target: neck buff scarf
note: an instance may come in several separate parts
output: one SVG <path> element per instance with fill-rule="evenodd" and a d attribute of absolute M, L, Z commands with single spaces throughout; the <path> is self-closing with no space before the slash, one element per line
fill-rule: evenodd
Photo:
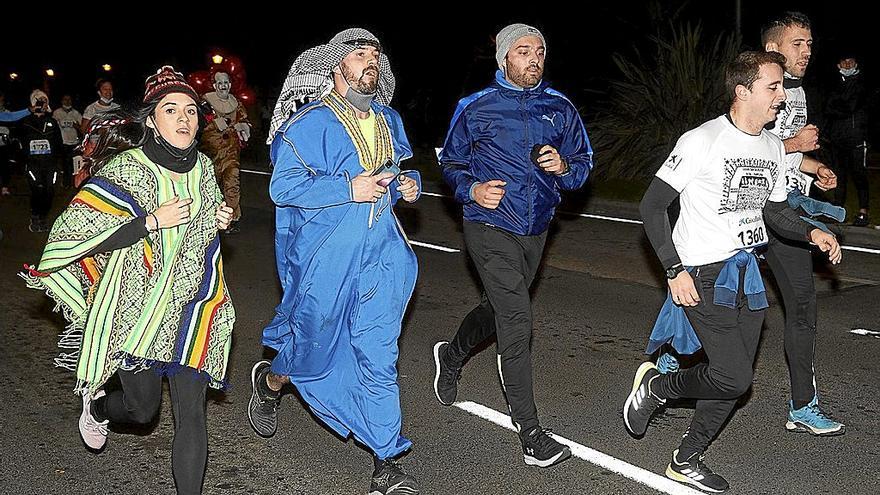
<path fill-rule="evenodd" d="M 197 140 L 193 140 L 188 148 L 182 149 L 175 147 L 166 140 L 158 132 L 148 127 L 148 132 L 143 148 L 144 154 L 153 162 L 176 173 L 187 173 L 193 168 L 198 158 Z"/>
<path fill-rule="evenodd" d="M 366 30 L 358 28 L 350 28 L 339 33 L 332 38 L 329 43 L 306 50 L 293 63 L 285 80 L 272 116 L 267 144 L 271 144 L 275 133 L 297 108 L 297 102 L 322 97 L 328 94 L 334 87 L 332 71 L 345 57 L 360 46 L 366 45 L 379 46 L 379 41 L 373 34 Z M 383 105 L 388 105 L 393 97 L 395 82 L 387 56 L 381 52 L 379 62 L 380 77 L 374 100 Z"/>

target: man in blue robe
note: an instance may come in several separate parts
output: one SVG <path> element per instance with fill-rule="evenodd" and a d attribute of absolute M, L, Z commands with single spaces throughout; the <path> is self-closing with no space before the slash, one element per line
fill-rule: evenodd
<path fill-rule="evenodd" d="M 400 162 L 413 156 L 399 114 L 387 106 L 394 91 L 394 78 L 377 38 L 363 29 L 348 29 L 336 35 L 329 43 L 304 52 L 293 64 L 276 107 L 270 135 L 273 170 L 269 193 L 276 206 L 276 262 L 284 295 L 273 320 L 263 332 L 263 344 L 279 352 L 272 362 L 260 361 L 252 369 L 253 392 L 248 411 L 251 424 L 259 435 L 270 438 L 276 431 L 280 390 L 285 383 L 292 383 L 316 416 L 343 438 L 353 437 L 371 451 L 375 459 L 370 494 L 418 494 L 415 481 L 393 460 L 411 448 L 411 442 L 401 435 L 401 413 L 396 368 L 402 319 L 417 278 L 417 261 L 392 208 L 399 198 L 412 203 L 419 197 L 420 181 L 417 171 L 400 171 Z M 297 110 L 297 100 L 312 100 Z"/>

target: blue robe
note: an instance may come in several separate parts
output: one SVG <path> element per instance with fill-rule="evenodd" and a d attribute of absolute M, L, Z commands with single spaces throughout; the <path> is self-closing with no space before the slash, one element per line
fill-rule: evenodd
<path fill-rule="evenodd" d="M 389 191 L 378 203 L 354 203 L 349 181 L 364 170 L 352 138 L 323 98 L 303 107 L 278 131 L 270 149 L 274 168 L 269 191 L 276 208 L 275 260 L 284 295 L 273 320 L 263 332 L 263 344 L 279 351 L 270 368 L 273 373 L 289 377 L 314 414 L 345 439 L 351 434 L 383 460 L 410 449 L 412 443 L 401 435 L 401 415 L 397 377 L 398 339 L 404 314 L 417 279 L 417 259 L 391 207 L 400 197 L 396 181 L 389 186 Z M 413 156 L 399 116 L 393 109 L 373 103 L 373 110 L 388 123 L 395 164 Z M 418 173 L 410 170 L 407 174 L 421 184 Z"/>

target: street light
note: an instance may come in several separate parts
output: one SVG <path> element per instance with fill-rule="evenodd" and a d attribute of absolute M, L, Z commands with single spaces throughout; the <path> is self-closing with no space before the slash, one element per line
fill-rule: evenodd
<path fill-rule="evenodd" d="M 103 64 L 102 67 L 105 72 L 109 72 L 112 70 L 112 66 L 109 64 Z"/>
<path fill-rule="evenodd" d="M 224 58 L 222 55 L 218 54 L 214 54 L 212 57 L 212 62 L 215 64 L 220 64 L 223 62 Z"/>
<path fill-rule="evenodd" d="M 54 77 L 55 76 L 55 72 L 54 70 L 50 68 L 51 69 L 46 69 L 45 72 L 46 76 L 50 77 Z"/>

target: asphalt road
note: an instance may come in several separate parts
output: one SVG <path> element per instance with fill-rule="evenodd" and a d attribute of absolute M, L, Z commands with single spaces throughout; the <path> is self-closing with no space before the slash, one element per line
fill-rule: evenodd
<path fill-rule="evenodd" d="M 620 411 L 664 293 L 662 276 L 638 225 L 562 214 L 554 225 L 542 269 L 533 288 L 535 325 L 533 352 L 538 409 L 544 426 L 572 441 L 622 461 L 621 465 L 661 474 L 691 417 L 692 405 L 674 404 L 654 420 L 645 438 L 636 441 L 625 432 Z M 852 328 L 880 329 L 880 254 L 847 251 L 840 267 L 817 266 L 819 294 L 818 380 L 823 402 L 832 415 L 848 424 L 845 437 L 819 438 L 784 431 L 789 387 L 782 345 L 783 316 L 772 291 L 753 388 L 708 452 L 706 462 L 730 481 L 732 494 L 873 494 L 880 491 L 880 373 L 877 363 L 880 338 L 849 333 Z M 85 451 L 78 434 L 79 399 L 72 394 L 73 376 L 51 366 L 63 321 L 43 294 L 26 288 L 15 274 L 24 263 L 36 263 L 46 236 L 27 232 L 27 195 L 0 198 L 0 224 L 6 235 L 0 246 L 0 392 L 0 494 L 173 494 L 170 464 L 172 420 L 167 391 L 159 419 L 147 429 L 112 429 L 106 449 L 98 456 Z M 232 387 L 225 393 L 211 393 L 208 405 L 209 461 L 205 484 L 206 494 L 346 494 L 367 492 L 371 463 L 369 455 L 352 441 L 340 440 L 315 420 L 293 393 L 283 398 L 278 435 L 268 441 L 255 436 L 246 420 L 250 365 L 263 355 L 259 336 L 280 297 L 273 256 L 273 210 L 265 192 L 267 176 L 243 175 L 245 211 L 242 234 L 224 239 L 223 250 L 229 285 L 238 316 L 229 374 Z M 421 272 L 401 336 L 399 369 L 405 433 L 416 446 L 403 461 L 405 468 L 420 480 L 424 494 L 636 494 L 659 493 L 646 485 L 577 457 L 548 470 L 524 466 L 515 434 L 459 407 L 442 407 L 434 398 L 431 348 L 437 340 L 448 339 L 480 296 L 477 281 L 465 254 L 415 247 Z M 425 195 L 417 204 L 396 210 L 411 240 L 463 250 L 459 209 L 447 198 Z M 494 342 L 468 362 L 461 379 L 459 399 L 506 412 L 495 368 Z M 565 206 L 634 219 L 632 205 L 592 202 Z M 852 235 L 863 246 L 877 236 Z M 443 194 L 437 185 L 425 189 Z"/>

